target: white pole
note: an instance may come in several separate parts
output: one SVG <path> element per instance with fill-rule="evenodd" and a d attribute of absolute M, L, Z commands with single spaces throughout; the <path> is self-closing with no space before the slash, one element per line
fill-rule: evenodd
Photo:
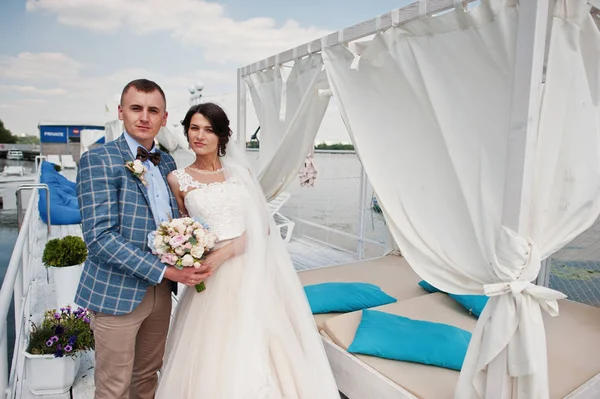
<path fill-rule="evenodd" d="M 524 236 L 528 236 L 530 229 L 530 206 L 531 202 L 533 169 L 535 162 L 535 145 L 538 134 L 538 126 L 543 80 L 543 68 L 549 8 L 549 0 L 520 0 L 519 8 L 510 120 L 508 140 L 504 203 L 502 224 Z M 489 364 L 485 397 L 492 399 L 507 399 L 511 397 L 513 380 L 507 374 L 507 350 L 506 348 Z"/>
<path fill-rule="evenodd" d="M 0 334 L 0 397 L 4 398 L 7 394 L 9 373 L 8 372 L 7 358 L 8 354 L 7 349 L 7 329 L 3 328 Z"/>
<path fill-rule="evenodd" d="M 246 110 L 247 92 L 243 75 L 241 67 L 237 72 L 237 136 L 238 144 L 241 150 L 245 152 L 246 142 Z"/>
<path fill-rule="evenodd" d="M 549 9 L 549 0 L 521 0 L 519 6 L 518 24 L 510 121 L 510 129 L 508 139 L 507 164 L 503 215 L 502 219 L 504 225 L 526 236 L 530 229 L 529 205 L 531 200 L 532 176 L 535 159 L 535 144 L 537 140 L 539 116 L 541 101 L 544 57 L 545 49 L 547 20 Z"/>
<path fill-rule="evenodd" d="M 365 171 L 364 166 L 361 165 L 361 173 L 360 186 L 361 186 L 359 210 L 359 219 L 358 248 L 357 246 L 358 259 L 361 260 L 364 258 L 364 241 L 365 233 L 364 235 L 365 225 L 365 206 L 367 194 L 367 176 Z"/>

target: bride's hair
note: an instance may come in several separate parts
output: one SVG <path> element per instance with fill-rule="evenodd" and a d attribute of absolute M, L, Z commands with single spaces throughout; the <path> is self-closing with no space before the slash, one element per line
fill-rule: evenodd
<path fill-rule="evenodd" d="M 223 157 L 226 153 L 226 146 L 232 133 L 229 126 L 230 122 L 224 110 L 219 106 L 213 103 L 203 103 L 201 104 L 195 105 L 190 108 L 181 122 L 184 128 L 184 133 L 189 142 L 188 132 L 191 122 L 193 116 L 198 113 L 204 116 L 211 124 L 214 132 L 219 137 L 218 155 Z"/>

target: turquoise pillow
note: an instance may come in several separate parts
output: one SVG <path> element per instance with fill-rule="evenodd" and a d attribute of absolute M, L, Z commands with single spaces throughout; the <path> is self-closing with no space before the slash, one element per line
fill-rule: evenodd
<path fill-rule="evenodd" d="M 332 282 L 313 285 L 309 285 L 304 287 L 305 292 L 313 314 L 330 313 L 336 312 L 341 313 L 350 312 L 383 305 L 396 302 L 397 300 L 383 292 L 380 287 L 372 284 L 353 282 Z"/>
<path fill-rule="evenodd" d="M 469 295 L 447 294 L 471 313 L 477 317 L 479 317 L 487 303 L 490 298 L 485 295 Z M 422 280 L 417 284 L 430 293 L 443 292 L 441 291 L 424 280 Z"/>
<path fill-rule="evenodd" d="M 479 317 L 487 303 L 489 299 L 489 297 L 485 295 L 467 295 L 447 294 L 460 304 L 471 313 L 477 317 Z"/>
<path fill-rule="evenodd" d="M 432 365 L 460 371 L 462 367 L 471 336 L 470 332 L 461 329 L 450 325 L 419 320 L 415 320 L 408 318 L 374 310 L 363 310 L 361 322 L 358 327 L 355 337 L 347 352 L 351 353 L 369 355 L 383 358 Z"/>
<path fill-rule="evenodd" d="M 431 293 L 441 292 L 441 291 L 424 280 L 422 280 L 417 284 L 420 286 L 425 290 Z"/>

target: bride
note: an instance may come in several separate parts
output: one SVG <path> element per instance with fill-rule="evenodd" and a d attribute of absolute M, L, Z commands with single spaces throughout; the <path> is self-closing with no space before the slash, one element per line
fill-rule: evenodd
<path fill-rule="evenodd" d="M 211 267 L 210 275 L 205 281 L 206 289 L 200 293 L 187 288 L 180 298 L 168 338 L 165 359 L 156 398 L 256 399 L 297 398 L 304 399 L 339 398 L 339 394 L 303 290 L 281 238 L 275 232 L 263 193 L 247 166 L 244 156 L 229 140 L 231 133 L 227 116 L 219 106 L 211 103 L 192 106 L 182 122 L 190 147 L 197 154 L 193 165 L 172 172 L 168 177 L 168 182 L 177 199 L 181 216 L 199 216 L 217 236 L 219 241 L 203 262 Z"/>

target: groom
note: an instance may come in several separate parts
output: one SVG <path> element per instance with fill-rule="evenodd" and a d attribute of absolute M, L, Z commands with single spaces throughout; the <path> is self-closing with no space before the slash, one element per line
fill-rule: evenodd
<path fill-rule="evenodd" d="M 82 219 L 82 230 L 89 254 L 80 280 L 75 302 L 91 310 L 91 325 L 94 332 L 96 364 L 95 369 L 96 399 L 152 399 L 157 385 L 157 373 L 161 366 L 170 319 L 172 289 L 176 290 L 177 282 L 194 286 L 208 275 L 205 267 L 180 270 L 162 263 L 148 250 L 147 237 L 162 222 L 179 216 L 176 201 L 166 182 L 166 176 L 176 168 L 173 157 L 156 149 L 154 140 L 160 129 L 167 121 L 166 102 L 163 90 L 154 82 L 140 78 L 124 86 L 118 111 L 126 131 L 117 139 L 85 153 L 81 156 L 77 179 L 77 193 Z M 125 167 L 126 163 L 137 159 L 141 160 L 146 169 L 141 178 Z"/>

